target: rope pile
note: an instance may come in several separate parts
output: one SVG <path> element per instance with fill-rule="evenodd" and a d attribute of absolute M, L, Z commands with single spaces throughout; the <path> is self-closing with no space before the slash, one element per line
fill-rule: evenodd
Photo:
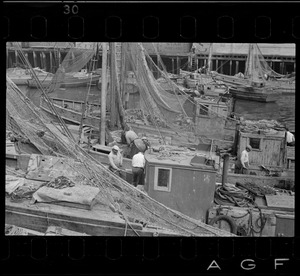
<path fill-rule="evenodd" d="M 224 185 L 216 187 L 215 192 L 214 202 L 219 205 L 227 205 L 243 207 L 250 207 L 255 205 L 254 202 L 254 197 L 249 190 L 241 188 L 236 187 L 231 185 Z"/>
<path fill-rule="evenodd" d="M 75 183 L 73 182 L 68 178 L 64 176 L 60 176 L 47 183 L 46 186 L 49 187 L 56 189 L 63 189 L 68 187 L 72 187 L 75 186 Z"/>

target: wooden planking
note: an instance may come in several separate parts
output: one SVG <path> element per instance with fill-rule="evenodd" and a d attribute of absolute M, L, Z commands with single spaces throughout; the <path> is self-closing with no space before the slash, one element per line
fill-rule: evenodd
<path fill-rule="evenodd" d="M 12 224 L 17 226 L 26 228 L 45 233 L 49 226 L 64 228 L 78 233 L 82 233 L 82 235 L 105 236 L 148 236 L 152 236 L 156 235 L 163 236 L 178 236 L 178 234 L 164 229 L 160 230 L 160 229 L 142 228 L 133 230 L 137 224 L 134 223 L 130 223 L 131 227 L 128 225 L 126 226 L 125 222 L 118 227 L 110 225 L 102 225 L 90 223 L 86 223 L 78 221 L 73 221 L 71 217 L 66 217 L 66 219 L 57 218 L 46 216 L 33 215 L 26 212 L 22 212 L 12 211 L 6 210 L 5 223 Z"/>
<path fill-rule="evenodd" d="M 13 224 L 17 226 L 35 230 L 41 232 L 46 232 L 49 225 L 54 226 L 65 228 L 72 231 L 79 232 L 85 234 L 99 236 L 123 236 L 125 233 L 125 224 L 121 227 L 117 227 L 101 225 L 85 223 L 69 220 L 67 219 L 51 218 L 44 216 L 30 215 L 26 213 L 22 213 L 16 212 L 6 211 L 6 223 Z M 131 236 L 136 235 L 129 226 L 127 230 L 127 235 Z"/>
<path fill-rule="evenodd" d="M 294 181 L 294 177 L 293 175 L 289 176 L 275 177 L 262 176 L 256 175 L 250 175 L 238 174 L 228 173 L 227 178 L 227 182 L 230 183 L 234 184 L 238 182 L 242 184 L 249 182 L 254 183 L 258 185 L 263 186 L 267 185 L 273 187 L 277 184 L 278 184 L 282 181 L 286 180 L 290 180 Z M 221 183 L 222 175 L 218 174 L 217 174 L 217 181 Z"/>
<path fill-rule="evenodd" d="M 125 224 L 124 220 L 120 218 L 118 214 L 114 213 L 109 209 L 105 209 L 102 207 L 97 205 L 91 210 L 77 209 L 70 207 L 64 206 L 64 207 L 56 205 L 51 204 L 41 203 L 30 205 L 28 201 L 25 201 L 24 203 L 13 203 L 6 199 L 6 210 L 10 212 L 14 212 L 26 214 L 36 216 L 47 217 L 47 218 L 72 220 L 74 223 L 78 222 L 90 224 L 94 224 L 99 226 L 104 225 L 110 226 L 121 227 Z M 133 223 L 131 224 L 134 229 L 141 230 L 142 228 L 141 224 Z"/>
<path fill-rule="evenodd" d="M 283 214 L 285 215 L 280 214 L 276 214 L 276 236 L 294 237 L 295 235 L 294 231 L 295 229 L 295 216 L 293 215 L 289 215 Z"/>
<path fill-rule="evenodd" d="M 287 158 L 290 159 L 294 160 L 295 158 L 295 147 L 293 147 L 287 146 Z"/>
<path fill-rule="evenodd" d="M 278 195 L 265 195 L 267 205 L 269 208 L 282 210 L 293 211 L 295 207 L 295 197 L 290 195 L 280 194 L 281 195 L 276 194 Z"/>
<path fill-rule="evenodd" d="M 46 231 L 45 235 L 48 236 L 54 236 L 58 235 L 63 236 L 88 236 L 87 234 L 74 231 L 72 231 L 68 229 L 63 228 L 55 226 L 49 226 Z"/>
<path fill-rule="evenodd" d="M 283 166 L 283 150 L 282 145 L 283 141 L 283 137 L 269 137 L 266 135 L 261 135 L 250 133 L 244 133 L 240 132 L 240 139 L 239 152 L 242 152 L 245 148 L 248 143 L 249 145 L 249 138 L 257 138 L 261 139 L 260 150 L 252 150 L 249 154 L 249 160 L 250 164 L 256 164 L 270 166 Z"/>

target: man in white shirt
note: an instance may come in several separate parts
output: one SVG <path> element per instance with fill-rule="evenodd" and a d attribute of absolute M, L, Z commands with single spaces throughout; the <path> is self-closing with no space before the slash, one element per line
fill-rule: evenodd
<path fill-rule="evenodd" d="M 294 146 L 295 144 L 295 139 L 294 135 L 290 132 L 288 128 L 286 128 L 286 141 L 288 146 Z"/>
<path fill-rule="evenodd" d="M 145 159 L 144 154 L 143 152 L 139 152 L 133 156 L 132 161 L 132 172 L 133 174 L 132 183 L 136 188 L 140 181 L 143 185 L 144 183 L 144 175 Z"/>
<path fill-rule="evenodd" d="M 115 144 L 112 148 L 112 151 L 108 154 L 109 164 L 109 169 L 113 172 L 121 177 L 121 170 L 123 159 L 122 155 L 118 146 L 116 145 Z"/>
<path fill-rule="evenodd" d="M 248 154 L 252 149 L 253 148 L 249 145 L 247 145 L 245 150 L 242 151 L 235 164 L 235 173 L 238 174 L 248 174 L 249 160 L 249 154 Z"/>

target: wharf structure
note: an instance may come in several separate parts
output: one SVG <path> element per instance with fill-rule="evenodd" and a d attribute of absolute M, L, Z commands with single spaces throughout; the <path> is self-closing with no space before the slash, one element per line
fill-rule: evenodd
<path fill-rule="evenodd" d="M 143 43 L 143 45 L 155 62 L 159 67 L 158 54 L 159 54 L 169 73 L 179 74 L 180 70 L 195 70 L 206 65 L 209 57 L 209 50 L 211 43 Z M 48 72 L 55 73 L 59 65 L 62 61 L 70 48 L 75 47 L 84 49 L 88 49 L 92 47 L 92 43 L 84 42 L 22 42 L 21 45 L 24 52 L 30 63 L 34 67 L 38 67 Z M 211 70 L 219 72 L 223 74 L 233 75 L 244 71 L 248 50 L 248 43 L 213 43 L 212 56 L 212 66 Z M 295 54 L 295 44 L 259 44 L 262 54 L 272 69 L 281 74 L 287 74 L 296 71 Z M 16 67 L 22 65 L 20 58 L 15 47 L 14 42 L 7 42 L 6 68 Z M 102 60 L 100 56 L 97 62 L 97 68 L 101 67 Z M 98 47 L 101 48 L 101 42 Z"/>

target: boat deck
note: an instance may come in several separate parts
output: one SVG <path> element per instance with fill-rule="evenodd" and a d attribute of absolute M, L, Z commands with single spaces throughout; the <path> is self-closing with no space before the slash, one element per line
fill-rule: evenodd
<path fill-rule="evenodd" d="M 127 217 L 130 224 L 130 227 L 126 221 L 117 213 L 112 211 L 108 206 L 103 204 L 98 200 L 91 210 L 66 206 L 49 203 L 36 203 L 32 204 L 32 201 L 27 199 L 21 202 L 13 202 L 7 197 L 5 201 L 6 208 L 5 223 L 8 224 L 33 230 L 38 232 L 45 233 L 50 226 L 55 226 L 64 228 L 73 231 L 89 235 L 98 236 L 152 236 L 158 234 L 164 236 L 176 236 L 177 234 L 170 231 L 149 226 L 150 227 L 145 227 L 140 223 L 134 222 L 134 218 Z"/>

